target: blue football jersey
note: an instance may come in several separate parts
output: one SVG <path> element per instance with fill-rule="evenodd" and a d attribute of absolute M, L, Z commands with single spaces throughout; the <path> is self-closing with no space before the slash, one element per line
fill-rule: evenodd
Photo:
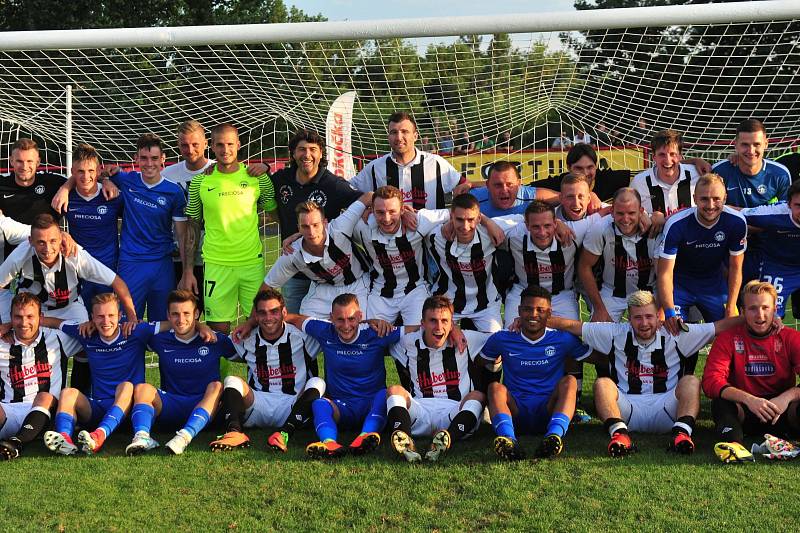
<path fill-rule="evenodd" d="M 770 160 L 764 160 L 762 168 L 755 176 L 744 175 L 739 168 L 726 159 L 713 165 L 713 170 L 723 178 L 727 189 L 727 204 L 739 207 L 754 207 L 776 203 L 782 201 L 787 201 L 787 191 L 791 183 L 790 171 L 783 165 Z"/>
<path fill-rule="evenodd" d="M 65 217 L 69 225 L 69 232 L 76 242 L 89 252 L 92 256 L 111 269 L 116 271 L 119 248 L 118 236 L 115 230 L 118 218 L 122 215 L 123 207 L 123 201 L 122 196 L 107 201 L 103 196 L 102 192 L 99 188 L 97 193 L 93 198 L 87 199 L 79 194 L 76 190 L 72 190 L 69 195 L 69 207 Z"/>
<path fill-rule="evenodd" d="M 220 380 L 220 371 L 219 366 L 221 358 L 232 359 L 237 359 L 236 352 L 233 344 L 227 336 L 217 333 L 217 343 L 206 343 L 198 335 L 189 341 L 184 341 L 176 337 L 173 331 L 166 331 L 153 336 L 149 343 L 150 348 L 158 354 L 160 375 L 160 388 L 167 392 L 184 396 L 194 396 L 203 395 L 209 383 Z"/>
<path fill-rule="evenodd" d="M 697 208 L 693 207 L 676 213 L 669 218 L 663 232 L 664 236 L 660 257 L 675 260 L 674 275 L 675 279 L 690 280 L 714 278 L 718 279 L 729 255 L 738 255 L 744 252 L 746 244 L 747 226 L 745 219 L 738 211 L 726 206 L 715 224 L 711 227 L 703 226 L 697 219 Z"/>
<path fill-rule="evenodd" d="M 120 332 L 112 342 L 106 342 L 96 333 L 87 338 L 80 335 L 78 323 L 73 321 L 61 323 L 61 330 L 77 340 L 82 345 L 86 352 L 91 374 L 92 397 L 96 399 L 114 399 L 116 388 L 121 382 L 129 381 L 135 385 L 145 382 L 145 353 L 148 341 L 157 333 L 160 326 L 156 323 L 140 323 L 126 339 Z"/>
<path fill-rule="evenodd" d="M 139 172 L 119 172 L 111 178 L 119 188 L 124 204 L 124 212 L 120 243 L 120 259 L 125 260 L 155 261 L 171 255 L 173 247 L 173 221 L 186 220 L 185 213 L 186 200 L 182 189 L 175 183 L 162 179 L 154 185 L 149 185 L 144 182 Z"/>
<path fill-rule="evenodd" d="M 503 383 L 514 396 L 550 396 L 560 379 L 565 375 L 564 368 L 566 358 L 581 360 L 589 356 L 592 350 L 577 337 L 567 332 L 547 328 L 543 336 L 536 340 L 530 340 L 521 333 L 504 330 L 492 334 L 485 343 L 481 352 L 483 358 L 494 361 L 502 356 Z"/>
<path fill-rule="evenodd" d="M 386 378 L 384 360 L 386 349 L 400 340 L 400 329 L 396 328 L 388 335 L 381 337 L 370 327 L 365 324 L 360 325 L 359 334 L 353 342 L 347 343 L 341 341 L 332 323 L 314 319 L 307 319 L 303 325 L 303 331 L 316 339 L 321 346 L 324 357 L 325 378 L 327 395 L 334 399 L 349 398 L 371 397 L 377 392 L 385 387 Z"/>
<path fill-rule="evenodd" d="M 793 220 L 789 206 L 785 203 L 745 209 L 741 212 L 745 217 L 749 225 L 766 231 L 760 234 L 762 256 L 765 260 L 782 265 L 800 267 L 800 225 Z"/>
<path fill-rule="evenodd" d="M 536 187 L 526 185 L 522 185 L 518 188 L 517 198 L 512 208 L 508 209 L 499 209 L 492 205 L 489 195 L 488 188 L 484 187 L 476 188 L 471 189 L 470 193 L 478 199 L 481 213 L 490 218 L 515 214 L 523 215 L 530 202 L 536 198 Z"/>

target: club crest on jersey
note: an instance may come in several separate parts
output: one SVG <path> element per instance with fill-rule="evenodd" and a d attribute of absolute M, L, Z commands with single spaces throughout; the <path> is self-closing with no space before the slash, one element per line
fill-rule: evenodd
<path fill-rule="evenodd" d="M 205 346 L 200 346 L 202 347 L 198 348 L 198 354 L 201 356 L 207 356 L 209 353 L 209 348 Z"/>
<path fill-rule="evenodd" d="M 735 337 L 734 340 L 734 347 L 736 352 L 739 353 L 744 353 L 745 350 L 745 346 L 744 341 L 741 337 Z"/>
<path fill-rule="evenodd" d="M 97 207 L 97 213 L 101 215 L 105 215 L 106 214 L 108 210 L 107 206 L 103 205 L 101 205 Z"/>
<path fill-rule="evenodd" d="M 757 188 L 757 192 L 760 194 L 766 194 L 767 190 L 767 189 L 766 185 L 762 184 L 760 184 Z"/>
<path fill-rule="evenodd" d="M 288 203 L 289 199 L 292 197 L 293 193 L 291 187 L 287 185 L 282 185 L 279 190 L 279 195 L 282 203 L 284 204 Z"/>
<path fill-rule="evenodd" d="M 247 181 L 241 181 L 239 185 L 241 189 L 246 189 L 249 185 Z"/>
<path fill-rule="evenodd" d="M 165 206 L 167 202 L 166 198 L 160 196 L 158 197 L 157 198 L 157 203 L 162 206 Z"/>
<path fill-rule="evenodd" d="M 556 350 L 554 346 L 547 346 L 545 349 L 545 355 L 549 357 L 555 356 L 556 354 Z"/>
<path fill-rule="evenodd" d="M 316 190 L 310 194 L 308 200 L 313 202 L 320 207 L 324 207 L 327 202 L 327 196 L 324 192 L 320 190 Z"/>
<path fill-rule="evenodd" d="M 714 237 L 716 241 L 721 242 L 725 239 L 725 234 L 723 231 L 720 231 L 716 232 Z"/>
<path fill-rule="evenodd" d="M 43 185 L 37 185 L 34 190 L 35 193 L 40 195 L 45 193 L 45 186 Z"/>

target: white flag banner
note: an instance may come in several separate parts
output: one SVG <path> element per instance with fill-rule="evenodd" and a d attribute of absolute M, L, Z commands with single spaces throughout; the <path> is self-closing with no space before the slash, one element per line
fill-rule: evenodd
<path fill-rule="evenodd" d="M 339 96 L 332 104 L 327 115 L 326 124 L 326 140 L 328 169 L 335 175 L 348 179 L 352 178 L 356 173 L 352 155 L 351 137 L 353 106 L 356 95 L 356 91 L 349 91 Z"/>

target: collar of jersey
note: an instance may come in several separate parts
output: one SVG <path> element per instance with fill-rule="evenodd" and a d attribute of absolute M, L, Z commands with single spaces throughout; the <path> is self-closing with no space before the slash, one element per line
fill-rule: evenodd
<path fill-rule="evenodd" d="M 638 232 L 631 236 L 626 235 L 621 232 L 612 218 L 611 223 L 615 236 L 619 236 L 625 239 L 633 241 L 638 242 L 642 236 Z"/>
<path fill-rule="evenodd" d="M 539 252 L 543 253 L 545 252 L 556 251 L 558 247 L 558 242 L 554 235 L 551 245 L 545 248 L 540 248 L 533 242 L 533 238 L 528 234 L 529 239 L 528 246 L 529 244 L 528 250 L 532 250 L 535 252 Z"/>
<path fill-rule="evenodd" d="M 280 344 L 286 341 L 289 334 L 289 325 L 285 321 L 282 335 L 274 341 L 268 341 L 265 337 L 261 335 L 260 328 L 261 327 L 257 327 L 255 331 L 258 336 L 260 340 L 267 344 L 272 345 Z"/>
<path fill-rule="evenodd" d="M 92 195 L 87 197 L 81 194 L 77 191 L 77 187 L 75 190 L 76 195 L 78 196 L 87 202 L 92 200 L 102 193 L 101 188 L 101 187 L 98 183 L 96 192 Z"/>
<path fill-rule="evenodd" d="M 302 245 L 303 239 L 302 236 L 297 242 L 303 259 L 306 263 L 317 262 L 323 259 L 321 256 L 316 256 L 306 251 Z M 330 233 L 326 228 L 326 235 L 323 247 L 323 250 L 328 248 L 329 244 L 330 237 Z"/>
<path fill-rule="evenodd" d="M 694 207 L 693 215 L 696 222 L 702 227 L 706 229 L 712 229 L 720 222 L 722 215 L 725 211 L 725 206 L 723 206 L 723 209 L 718 218 L 713 224 L 709 226 L 704 224 L 699 220 L 697 212 L 699 208 Z"/>
<path fill-rule="evenodd" d="M 152 189 L 159 185 L 160 184 L 166 180 L 159 174 L 159 180 L 153 184 L 148 184 L 143 178 L 143 174 L 142 176 L 141 172 L 137 172 L 139 176 L 140 182 L 148 189 Z"/>
<path fill-rule="evenodd" d="M 524 335 L 523 331 L 519 331 L 519 334 L 521 338 L 530 344 L 535 345 L 542 341 L 546 336 L 548 332 L 552 331 L 554 331 L 550 328 L 545 327 L 545 332 L 539 339 L 533 340 Z"/>
<path fill-rule="evenodd" d="M 651 175 L 653 179 L 655 184 L 663 188 L 670 190 L 673 188 L 678 186 L 680 182 L 684 179 L 684 164 L 679 162 L 679 174 L 678 178 L 674 184 L 669 184 L 660 179 L 657 172 L 657 167 L 651 167 Z"/>
<path fill-rule="evenodd" d="M 468 243 L 460 243 L 457 238 L 453 240 L 450 249 L 450 253 L 454 256 L 458 256 L 458 250 L 459 246 L 467 246 L 471 247 L 471 246 L 480 242 L 479 231 L 479 227 L 475 231 L 472 240 Z"/>
<path fill-rule="evenodd" d="M 635 332 L 629 323 L 629 328 L 632 334 L 632 339 L 635 346 L 640 349 L 648 352 L 652 351 L 656 347 L 660 345 L 659 340 L 665 336 L 662 331 L 663 326 L 659 327 L 656 331 L 655 337 L 645 346 L 641 342 L 636 335 Z"/>
<path fill-rule="evenodd" d="M 415 165 L 419 163 L 422 157 L 422 152 L 415 147 L 414 146 L 415 153 L 415 157 L 409 162 L 405 164 L 399 163 L 395 158 L 393 152 L 389 152 L 388 157 L 392 159 L 399 167 L 404 168 Z"/>
<path fill-rule="evenodd" d="M 184 340 L 177 337 L 175 333 L 174 329 L 170 329 L 170 332 L 176 341 L 180 342 L 186 345 L 188 345 L 193 342 L 193 341 L 199 337 L 199 333 L 196 331 L 194 336 L 188 340 Z"/>
<path fill-rule="evenodd" d="M 374 215 L 371 214 L 368 220 L 368 224 L 374 231 L 375 239 L 382 243 L 387 244 L 393 239 L 400 238 L 403 234 L 402 222 L 395 233 L 390 235 L 383 233 L 374 218 Z"/>
<path fill-rule="evenodd" d="M 29 344 L 25 344 L 19 340 L 14 332 L 14 345 L 18 345 L 23 347 L 30 348 L 34 347 L 40 343 L 43 337 L 44 333 L 44 328 L 40 326 L 38 334 L 36 340 Z"/>
<path fill-rule="evenodd" d="M 109 346 L 113 344 L 118 341 L 121 335 L 121 330 L 118 325 L 117 332 L 117 333 L 111 341 L 106 341 L 98 332 L 97 336 L 100 341 L 106 345 Z"/>

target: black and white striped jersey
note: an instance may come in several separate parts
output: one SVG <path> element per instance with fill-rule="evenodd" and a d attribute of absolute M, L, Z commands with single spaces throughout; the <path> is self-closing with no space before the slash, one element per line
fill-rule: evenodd
<path fill-rule="evenodd" d="M 455 314 L 468 314 L 483 311 L 498 300 L 498 293 L 492 279 L 492 271 L 495 246 L 487 230 L 482 225 L 478 225 L 471 242 L 462 244 L 455 240 L 447 240 L 442 233 L 441 225 L 428 238 L 429 249 L 433 258 L 438 264 L 439 272 L 433 287 L 433 293 L 445 295 L 453 302 Z"/>
<path fill-rule="evenodd" d="M 370 274 L 371 280 L 371 292 L 386 298 L 399 297 L 409 293 L 418 286 L 426 284 L 427 264 L 424 253 L 426 237 L 438 226 L 449 219 L 450 211 L 446 209 L 436 210 L 421 209 L 417 213 L 418 226 L 415 231 L 403 231 L 402 226 L 394 235 L 387 235 L 380 230 L 373 216 L 370 216 L 367 222 L 359 221 L 353 236 L 356 242 L 363 246 L 372 261 Z"/>
<path fill-rule="evenodd" d="M 686 360 L 716 336 L 714 323 L 688 324 L 689 332 L 681 332 L 677 337 L 672 336 L 662 326 L 649 343 L 643 344 L 637 339 L 629 323 L 610 323 L 597 322 L 582 324 L 582 340 L 592 348 L 608 355 L 610 377 L 617 385 L 620 391 L 627 394 L 657 394 L 674 390 L 680 378 L 687 372 Z"/>
<path fill-rule="evenodd" d="M 239 357 L 244 360 L 248 367 L 247 382 L 252 389 L 259 391 L 280 393 L 294 395 L 302 392 L 309 378 L 318 375 L 317 355 L 320 350 L 320 345 L 316 340 L 289 324 L 284 324 L 283 335 L 272 343 L 262 337 L 259 328 L 254 329 L 249 336 L 240 343 L 234 345 Z"/>
<path fill-rule="evenodd" d="M 67 359 L 82 350 L 81 344 L 75 339 L 60 331 L 47 328 L 40 328 L 37 340 L 29 345 L 21 344 L 14 336 L 14 342 L 10 344 L 0 339 L 0 403 L 32 402 L 39 392 L 48 392 L 58 399 L 61 389 L 66 385 L 67 367 Z"/>
<path fill-rule="evenodd" d="M 611 290 L 614 297 L 623 298 L 638 290 L 653 291 L 655 286 L 655 261 L 660 239 L 652 239 L 637 233 L 632 236 L 627 236 L 621 233 L 615 224 L 610 214 L 590 228 L 583 242 L 584 249 L 591 253 L 600 257 L 603 264 L 603 285 L 607 290 Z"/>
<path fill-rule="evenodd" d="M 679 210 L 694 206 L 693 195 L 695 184 L 700 177 L 695 166 L 681 163 L 679 178 L 674 184 L 668 184 L 660 180 L 656 175 L 656 168 L 652 167 L 641 172 L 635 176 L 631 183 L 631 187 L 638 191 L 641 197 L 643 207 L 647 213 L 651 214 L 655 211 L 663 212 L 666 217 Z"/>
<path fill-rule="evenodd" d="M 352 236 L 365 208 L 364 203 L 357 201 L 328 224 L 323 255 L 319 257 L 308 252 L 302 247 L 303 237 L 293 243 L 294 251 L 291 255 L 281 255 L 271 268 L 264 280 L 267 285 L 277 288 L 281 287 L 297 273 L 303 273 L 314 282 L 336 286 L 349 285 L 362 277 L 368 269 L 363 253 L 355 247 Z"/>
<path fill-rule="evenodd" d="M 114 272 L 90 255 L 86 250 L 79 248 L 77 255 L 70 257 L 60 254 L 58 260 L 51 268 L 40 262 L 33 247 L 28 243 L 23 243 L 16 248 L 0 266 L 0 287 L 6 287 L 18 276 L 18 292 L 30 292 L 36 295 L 41 302 L 43 312 L 64 308 L 79 298 L 79 281 L 88 281 L 104 285 L 111 285 L 116 277 Z"/>
<path fill-rule="evenodd" d="M 442 209 L 446 207 L 446 194 L 451 192 L 461 182 L 461 176 L 451 164 L 438 155 L 416 150 L 416 157 L 406 165 L 400 165 L 395 161 L 392 152 L 370 162 L 350 181 L 355 188 L 363 192 L 374 191 L 381 186 L 390 185 L 403 191 L 405 205 L 410 205 L 415 209 Z"/>
<path fill-rule="evenodd" d="M 467 341 L 467 348 L 462 353 L 448 342 L 441 348 L 437 349 L 426 346 L 422 329 L 404 336 L 391 348 L 391 355 L 411 378 L 411 396 L 417 398 L 446 398 L 459 401 L 469 392 L 473 390 L 473 376 L 476 370 L 475 360 L 490 334 L 466 330 L 462 331 Z"/>

